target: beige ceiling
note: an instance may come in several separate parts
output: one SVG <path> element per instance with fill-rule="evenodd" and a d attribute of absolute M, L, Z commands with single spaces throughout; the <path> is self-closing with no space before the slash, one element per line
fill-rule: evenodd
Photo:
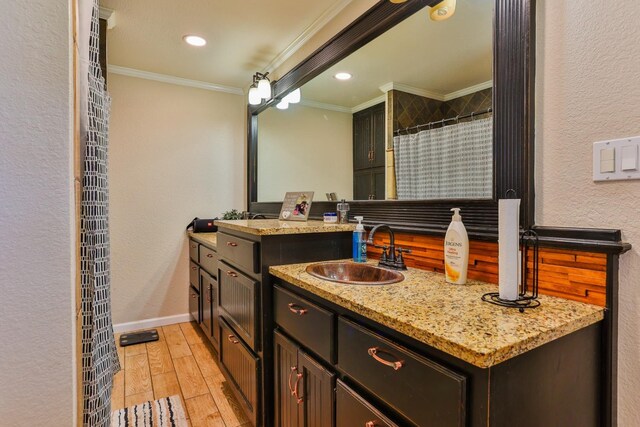
<path fill-rule="evenodd" d="M 343 0 L 324 0 L 318 1 L 294 0 L 100 0 L 100 5 L 116 11 L 116 26 L 108 32 L 108 64 L 221 85 L 244 88 L 250 84 L 253 73 L 263 69 L 279 54 L 284 50 L 320 16 Z M 184 34 L 195 34 L 203 36 L 209 42 L 205 47 L 197 48 L 186 45 L 182 40 Z"/>
<path fill-rule="evenodd" d="M 302 87 L 302 99 L 352 108 L 382 95 L 379 87 L 391 82 L 398 83 L 442 95 L 448 94 L 492 80 L 493 0 L 458 0 L 455 15 L 448 20 L 439 22 L 431 21 L 428 16 L 428 8 L 421 10 L 326 71 Z M 338 81 L 333 77 L 337 71 L 346 71 L 354 75 L 350 81 Z"/>

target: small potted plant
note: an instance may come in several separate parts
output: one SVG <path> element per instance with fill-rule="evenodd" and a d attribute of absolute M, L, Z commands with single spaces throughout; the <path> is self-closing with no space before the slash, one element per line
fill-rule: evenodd
<path fill-rule="evenodd" d="M 243 213 L 238 211 L 237 209 L 231 209 L 231 210 L 224 212 L 223 215 L 222 219 L 225 220 L 236 220 L 243 219 Z"/>

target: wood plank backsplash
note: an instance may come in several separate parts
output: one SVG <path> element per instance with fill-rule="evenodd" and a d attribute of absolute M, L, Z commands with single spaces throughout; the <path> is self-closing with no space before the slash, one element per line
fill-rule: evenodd
<path fill-rule="evenodd" d="M 604 306 L 606 302 L 606 254 L 547 248 L 539 248 L 539 292 L 572 300 Z M 444 238 L 440 237 L 399 233 L 395 233 L 395 246 L 413 250 L 411 254 L 405 254 L 406 264 L 411 267 L 444 273 Z M 468 278 L 498 284 L 498 244 L 490 242 L 470 241 L 470 248 L 468 274 Z M 374 243 L 389 245 L 388 235 L 380 233 L 375 236 Z M 369 245 L 368 257 L 378 259 L 382 250 Z M 527 265 L 532 266 L 530 259 Z"/>

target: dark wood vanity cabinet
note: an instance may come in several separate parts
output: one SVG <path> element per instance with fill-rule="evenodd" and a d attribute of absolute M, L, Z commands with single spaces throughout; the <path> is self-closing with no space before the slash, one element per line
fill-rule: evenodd
<path fill-rule="evenodd" d="M 385 134 L 386 130 L 385 119 L 385 104 L 381 103 L 353 114 L 353 159 L 354 181 L 354 200 L 385 200 Z"/>
<path fill-rule="evenodd" d="M 219 293 L 217 275 L 217 262 L 218 258 L 215 250 L 200 243 L 190 238 L 189 243 L 189 255 L 190 259 L 189 268 L 190 279 L 189 296 L 189 311 L 194 321 L 198 324 L 217 352 L 219 349 L 218 310 Z"/>
<path fill-rule="evenodd" d="M 347 258 L 351 255 L 351 232 L 329 232 L 294 234 L 275 234 L 263 235 L 247 233 L 220 224 L 217 239 L 218 244 L 219 318 L 221 368 L 243 410 L 256 426 L 325 426 L 332 418 L 326 418 L 325 410 L 335 405 L 327 403 L 321 393 L 328 393 L 332 396 L 332 380 L 326 379 L 322 366 L 305 353 L 295 353 L 295 364 L 289 360 L 285 363 L 295 367 L 307 379 L 298 383 L 299 396 L 305 391 L 309 397 L 301 407 L 289 407 L 291 411 L 302 411 L 300 415 L 277 415 L 289 421 L 274 424 L 274 383 L 281 375 L 274 363 L 274 317 L 285 313 L 299 317 L 295 312 L 303 307 L 284 305 L 278 314 L 273 311 L 274 298 L 286 304 L 290 302 L 274 294 L 271 277 L 268 272 L 269 266 L 286 264 Z M 327 320 L 324 311 L 309 311 L 324 329 Z M 319 325 L 312 325 L 310 331 L 314 333 Z M 292 388 L 295 382 L 293 375 L 291 382 Z M 329 347 L 326 354 L 333 352 Z"/>

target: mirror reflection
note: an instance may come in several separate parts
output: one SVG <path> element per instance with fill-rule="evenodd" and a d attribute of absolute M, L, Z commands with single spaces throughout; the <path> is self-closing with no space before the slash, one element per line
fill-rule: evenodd
<path fill-rule="evenodd" d="M 287 109 L 270 108 L 258 115 L 258 202 L 281 201 L 286 191 L 314 191 L 319 201 L 328 193 L 336 193 L 339 199 L 357 200 L 491 199 L 493 185 L 492 78 L 493 0 L 458 0 L 455 14 L 448 20 L 436 21 L 429 18 L 430 8 L 421 10 L 302 86 L 300 103 L 289 104 Z"/>

